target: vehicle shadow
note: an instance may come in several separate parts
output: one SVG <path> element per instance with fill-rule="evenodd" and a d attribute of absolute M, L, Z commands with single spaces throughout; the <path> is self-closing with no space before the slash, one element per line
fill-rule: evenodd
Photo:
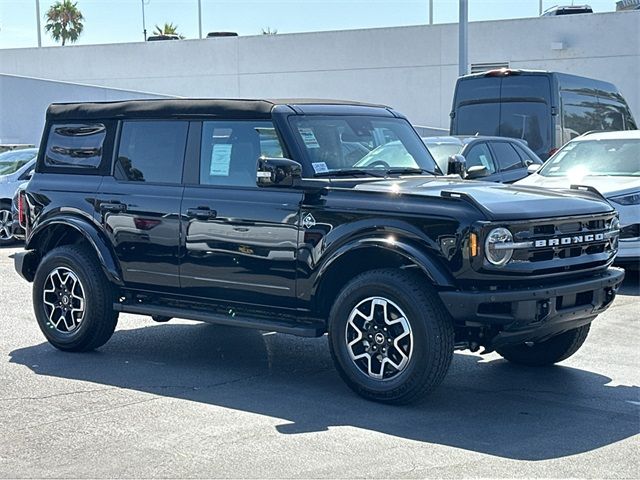
<path fill-rule="evenodd" d="M 640 394 L 637 386 L 608 386 L 610 378 L 590 372 L 561 366 L 542 369 L 517 368 L 502 360 L 484 361 L 481 356 L 457 354 L 446 381 L 422 404 L 402 407 L 377 404 L 358 397 L 345 386 L 332 366 L 326 339 L 304 339 L 235 328 L 204 325 L 164 324 L 116 332 L 110 342 L 97 352 L 77 354 L 59 352 L 45 343 L 12 351 L 10 361 L 27 367 L 39 375 L 79 380 L 235 409 L 283 419 L 277 430 L 281 435 L 323 431 L 336 426 L 350 426 L 422 442 L 435 443 L 512 459 L 539 460 L 569 456 L 606 446 L 639 433 L 637 402 Z"/>

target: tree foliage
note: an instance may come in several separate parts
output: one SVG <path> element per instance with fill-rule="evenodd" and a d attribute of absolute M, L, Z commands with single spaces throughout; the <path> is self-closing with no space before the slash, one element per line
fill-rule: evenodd
<path fill-rule="evenodd" d="M 56 42 L 61 42 L 62 46 L 69 42 L 73 43 L 77 41 L 83 30 L 84 26 L 83 22 L 84 18 L 77 6 L 77 2 L 73 2 L 70 0 L 60 0 L 51 6 L 45 15 L 46 21 L 45 29 Z"/>
<path fill-rule="evenodd" d="M 180 34 L 178 32 L 178 25 L 174 25 L 171 21 L 170 23 L 165 22 L 163 26 L 156 25 L 153 34 L 156 35 L 177 35 L 181 38 L 185 38 Z"/>

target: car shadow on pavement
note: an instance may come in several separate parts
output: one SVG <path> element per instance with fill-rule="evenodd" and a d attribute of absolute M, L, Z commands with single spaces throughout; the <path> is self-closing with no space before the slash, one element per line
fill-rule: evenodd
<path fill-rule="evenodd" d="M 409 406 L 388 406 L 367 401 L 350 392 L 333 368 L 325 338 L 305 339 L 220 326 L 175 324 L 170 323 L 117 331 L 109 343 L 96 352 L 81 354 L 62 353 L 45 343 L 12 351 L 10 362 L 26 366 L 38 375 L 78 380 L 254 413 L 282 419 L 276 430 L 283 435 L 323 431 L 331 427 L 350 426 L 422 442 L 440 444 L 512 459 L 540 460 L 564 457 L 604 447 L 639 433 L 638 411 L 639 387 L 609 385 L 610 378 L 583 370 L 560 366 L 540 369 L 516 367 L 500 359 L 487 361 L 478 355 L 456 354 L 449 374 L 442 385 L 421 404 Z M 149 415 L 153 415 L 151 402 Z"/>

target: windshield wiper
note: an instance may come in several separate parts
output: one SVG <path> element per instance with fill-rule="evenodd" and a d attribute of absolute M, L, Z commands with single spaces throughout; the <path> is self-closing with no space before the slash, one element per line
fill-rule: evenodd
<path fill-rule="evenodd" d="M 375 172 L 371 170 L 367 170 L 363 169 L 354 168 L 352 169 L 347 169 L 333 170 L 324 172 L 320 172 L 315 174 L 316 177 L 346 176 L 362 175 L 375 177 L 379 178 L 383 178 L 387 173 L 383 171 L 379 172 Z"/>
<path fill-rule="evenodd" d="M 386 169 L 385 172 L 386 175 L 399 174 L 420 174 L 437 175 L 436 172 L 431 171 L 415 167 L 403 167 L 401 168 L 394 168 Z"/>

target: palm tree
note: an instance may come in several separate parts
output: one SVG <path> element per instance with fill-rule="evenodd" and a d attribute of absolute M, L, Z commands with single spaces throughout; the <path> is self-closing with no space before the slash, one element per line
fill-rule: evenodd
<path fill-rule="evenodd" d="M 77 7 L 77 3 L 70 0 L 61 0 L 52 5 L 45 15 L 47 22 L 45 26 L 45 30 L 50 33 L 52 37 L 56 42 L 60 41 L 63 47 L 67 41 L 72 42 L 76 42 L 83 30 L 83 23 L 84 17 Z"/>
<path fill-rule="evenodd" d="M 273 29 L 270 27 L 265 27 L 267 28 L 262 28 L 262 34 L 265 35 L 275 35 L 279 32 L 278 31 L 277 29 Z"/>
<path fill-rule="evenodd" d="M 178 25 L 174 25 L 173 23 L 169 23 L 165 22 L 163 27 L 156 25 L 154 32 L 153 30 L 154 35 L 178 35 L 182 40 L 184 37 L 178 33 L 177 28 L 178 30 Z"/>

